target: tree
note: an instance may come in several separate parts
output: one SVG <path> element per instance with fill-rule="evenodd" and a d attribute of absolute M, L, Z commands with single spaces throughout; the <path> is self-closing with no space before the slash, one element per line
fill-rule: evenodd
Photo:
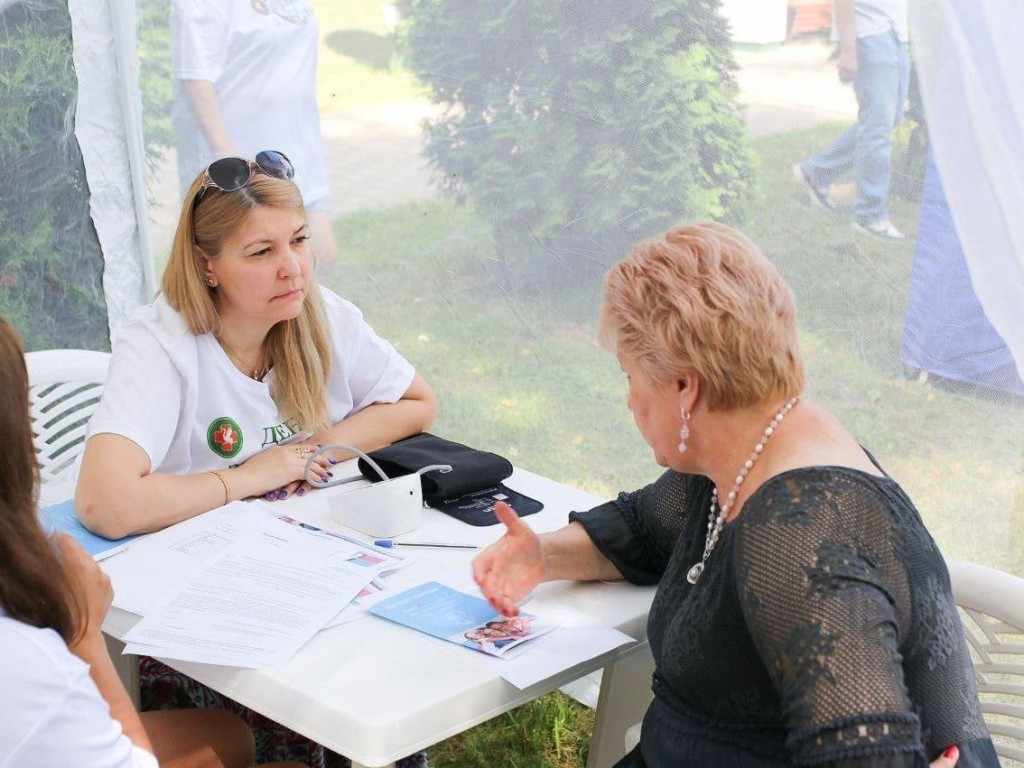
<path fill-rule="evenodd" d="M 576 271 L 581 264 L 605 265 L 621 257 L 630 244 L 685 219 L 739 217 L 751 185 L 750 156 L 738 109 L 728 27 L 718 12 L 719 0 L 570 0 L 553 3 L 542 0 L 400 0 L 404 56 L 443 112 L 426 124 L 426 154 L 443 188 L 461 202 L 470 201 L 492 224 L 500 256 L 508 263 L 553 260 Z"/>
<path fill-rule="evenodd" d="M 110 349 L 102 284 L 103 260 L 91 219 L 83 159 L 73 132 L 77 84 L 71 54 L 71 27 L 66 0 L 40 0 L 10 4 L 0 15 L 0 179 L 0 233 L 0 310 L 18 327 L 28 349 L 72 347 Z"/>

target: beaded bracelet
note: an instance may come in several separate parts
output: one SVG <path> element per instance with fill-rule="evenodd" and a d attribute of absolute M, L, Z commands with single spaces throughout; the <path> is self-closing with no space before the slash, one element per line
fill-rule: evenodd
<path fill-rule="evenodd" d="M 230 502 L 230 495 L 228 483 L 218 470 L 211 470 L 211 474 L 217 477 L 223 487 L 224 491 L 224 500 L 223 504 L 226 505 Z"/>

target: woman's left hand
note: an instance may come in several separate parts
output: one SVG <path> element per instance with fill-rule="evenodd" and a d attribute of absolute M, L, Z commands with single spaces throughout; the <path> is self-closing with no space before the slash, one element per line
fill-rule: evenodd
<path fill-rule="evenodd" d="M 507 527 L 505 535 L 478 555 L 472 563 L 473 578 L 480 588 L 485 598 L 504 616 L 513 617 L 519 614 L 518 601 L 525 598 L 546 576 L 543 548 L 540 537 L 525 524 L 506 502 L 498 502 L 495 506 L 496 518 Z"/>
<path fill-rule="evenodd" d="M 930 763 L 930 768 L 952 768 L 957 764 L 959 757 L 959 749 L 954 745 L 947 748 L 940 757 Z"/>

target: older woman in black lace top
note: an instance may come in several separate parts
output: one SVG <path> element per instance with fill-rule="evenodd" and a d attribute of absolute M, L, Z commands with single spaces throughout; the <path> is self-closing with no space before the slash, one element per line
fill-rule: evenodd
<path fill-rule="evenodd" d="M 600 327 L 629 381 L 629 408 L 657 463 L 669 469 L 656 483 L 587 512 L 572 514 L 567 528 L 537 537 L 508 507 L 499 511 L 509 533 L 474 561 L 474 576 L 493 605 L 507 616 L 538 582 L 553 579 L 626 579 L 639 584 L 659 583 L 647 629 L 656 667 L 653 702 L 644 720 L 639 745 L 618 766 L 764 768 L 789 765 L 894 768 L 943 764 L 970 768 L 999 765 L 981 714 L 972 669 L 942 556 L 908 497 L 827 411 L 800 398 L 803 382 L 792 295 L 776 270 L 747 237 L 721 224 L 700 224 L 680 227 L 639 245 L 607 274 Z"/>

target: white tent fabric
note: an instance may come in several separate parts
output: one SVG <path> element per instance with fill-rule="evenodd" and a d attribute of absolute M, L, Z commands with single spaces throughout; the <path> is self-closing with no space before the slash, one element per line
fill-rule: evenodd
<path fill-rule="evenodd" d="M 79 84 L 75 131 L 83 156 L 90 192 L 91 214 L 104 255 L 105 266 L 103 284 L 111 336 L 122 319 L 136 307 L 149 302 L 154 294 L 154 280 L 146 230 L 144 170 L 142 159 L 141 104 L 139 96 L 138 57 L 135 45 L 135 4 L 104 0 L 68 0 L 73 32 L 73 56 Z"/>
<path fill-rule="evenodd" d="M 608 497 L 655 477 L 657 470 L 629 421 L 615 359 L 594 348 L 593 325 L 601 274 L 584 257 L 570 263 L 572 277 L 549 287 L 497 247 L 482 197 L 460 207 L 424 168 L 422 123 L 444 109 L 411 86 L 410 49 L 394 48 L 393 33 L 380 19 L 381 0 L 363 0 L 374 11 L 310 0 L 320 19 L 319 111 L 334 202 L 333 221 L 341 253 L 338 263 L 321 270 L 321 281 L 361 306 L 370 322 L 418 366 L 443 398 L 436 429 L 447 436 L 507 455 L 513 462 Z M 812 210 L 790 172 L 790 165 L 827 145 L 854 119 L 855 102 L 830 63 L 826 20 L 816 31 L 778 45 L 735 49 L 746 128 L 761 167 L 756 210 L 743 225 L 790 280 L 798 297 L 810 398 L 830 408 L 906 487 L 946 554 L 1020 572 L 1024 475 L 1020 471 L 1024 409 L 990 391 L 905 380 L 899 352 L 918 211 L 912 188 L 921 178 L 900 167 L 907 188 L 891 195 L 896 224 L 912 237 L 902 243 L 882 242 L 850 231 L 854 184 L 836 184 L 837 214 Z M 931 138 L 974 285 L 989 318 L 1024 367 L 1024 325 L 1017 320 L 1024 295 L 1024 121 L 1019 96 L 1024 54 L 1014 38 L 1015 0 L 912 0 L 914 44 Z M 172 78 L 167 0 L 69 0 L 79 87 L 76 133 L 85 159 L 93 218 L 105 258 L 104 286 L 112 331 L 132 308 L 151 299 L 155 284 L 150 253 L 165 259 L 181 198 L 173 136 L 170 99 L 146 99 Z M 619 114 L 621 133 L 587 134 L 579 128 L 609 123 L 612 103 L 596 99 L 563 111 L 551 134 L 619 146 L 651 136 L 658 122 L 638 110 L 635 125 Z M 788 4 L 729 0 L 721 8 L 741 13 L 756 5 L 779 30 Z M 592 85 L 602 99 L 614 92 L 614 75 Z M 633 0 L 621 5 L 624 18 L 646 6 Z M 637 189 L 665 189 L 662 177 L 653 177 Z M 571 42 L 580 24 L 612 21 L 572 18 Z M 628 51 L 614 49 L 622 68 L 633 63 Z M 629 165 L 651 170 L 651 158 L 643 155 Z M 592 216 L 605 200 L 596 198 L 581 215 Z M 638 91 L 625 88 L 622 97 L 632 106 Z M 260 4 L 263 8 L 291 6 L 294 0 Z M 638 211 L 653 207 L 639 196 Z"/>
<path fill-rule="evenodd" d="M 1024 306 L 1024 152 L 1024 53 L 1019 41 L 1024 22 L 1018 0 L 977 0 L 968 4 L 952 0 L 913 0 L 911 7 L 912 34 L 916 64 L 931 142 L 951 211 L 962 245 L 974 287 L 988 318 L 1010 348 L 1019 372 L 1024 372 L 1024 324 L 1020 307 Z"/>

